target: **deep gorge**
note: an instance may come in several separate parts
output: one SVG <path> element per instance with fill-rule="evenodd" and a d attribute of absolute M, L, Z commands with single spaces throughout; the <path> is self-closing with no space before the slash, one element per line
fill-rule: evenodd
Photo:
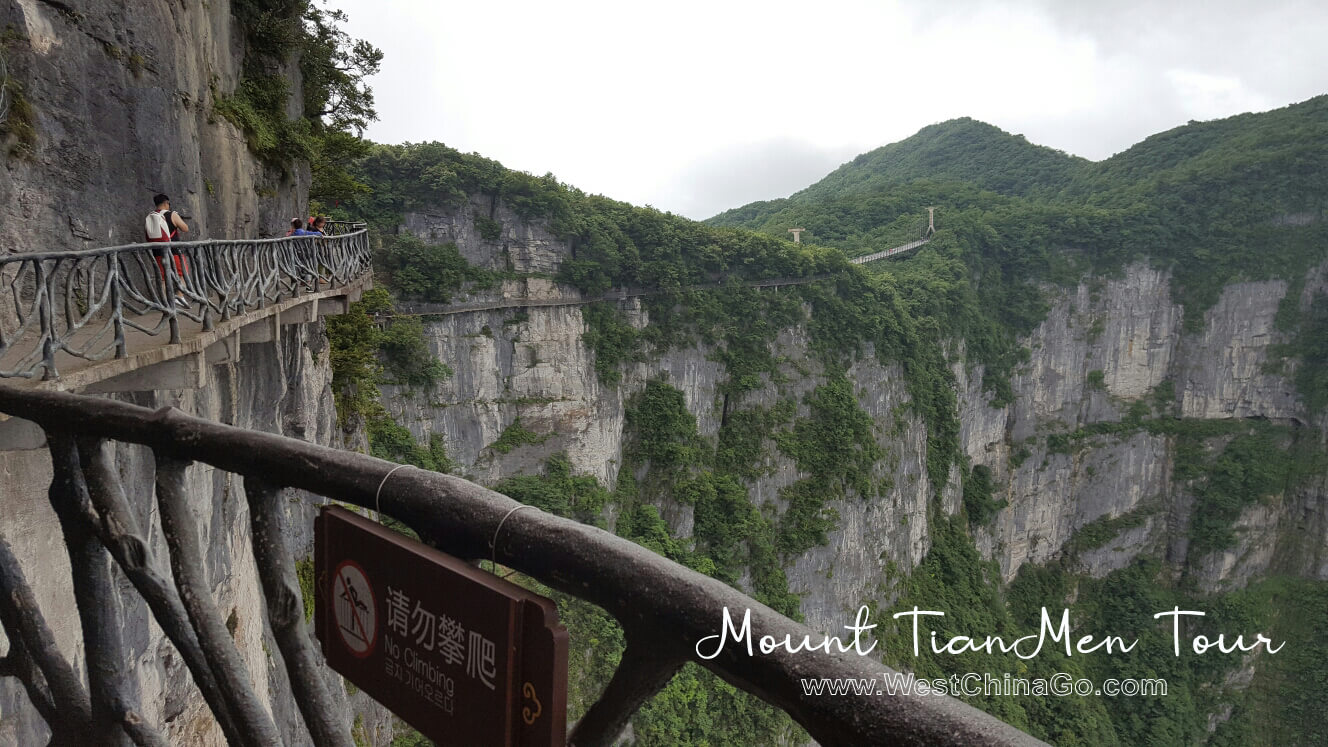
<path fill-rule="evenodd" d="M 984 384 L 984 365 L 972 361 L 963 335 L 936 330 L 943 371 L 855 336 L 834 294 L 854 291 L 853 279 L 772 291 L 735 288 L 583 306 L 535 307 L 418 318 L 429 350 L 451 373 L 430 387 L 383 386 L 390 419 L 447 454 L 455 472 L 559 513 L 594 522 L 751 591 L 760 600 L 832 633 L 850 623 L 862 603 L 882 612 L 912 605 L 953 611 L 957 630 L 1035 630 L 1037 608 L 1069 603 L 1079 624 L 1109 632 L 1127 619 L 1155 644 L 1163 639 L 1150 614 L 1183 600 L 1213 612 L 1200 629 L 1231 623 L 1265 625 L 1316 651 L 1320 645 L 1290 622 L 1320 603 L 1325 559 L 1323 421 L 1297 393 L 1291 372 L 1278 369 L 1291 335 L 1278 325 L 1287 307 L 1308 309 L 1325 289 L 1323 262 L 1297 278 L 1227 283 L 1208 309 L 1188 310 L 1172 296 L 1172 274 L 1143 256 L 1112 271 L 1089 271 L 1072 284 L 1039 283 L 1042 318 L 1016 341 L 1027 357 L 1009 366 L 1008 393 Z M 1133 743 L 1156 730 L 1220 742 L 1268 716 L 1270 685 L 1282 670 L 1267 657 L 1145 660 L 1059 663 L 1073 671 L 1104 676 L 1136 666 L 1167 673 L 1184 688 L 1186 706 L 1167 716 L 1128 704 L 1024 707 L 994 698 L 977 704 L 1053 742 Z M 496 197 L 482 195 L 405 212 L 397 230 L 427 245 L 442 245 L 489 276 L 479 291 L 461 282 L 454 300 L 577 298 L 565 268 L 586 254 L 544 220 L 525 217 Z M 670 688 L 634 722 L 651 743 L 702 738 L 677 717 L 685 702 L 712 716 L 718 741 L 769 740 L 789 727 L 777 718 L 752 721 L 747 709 L 717 694 L 698 698 L 689 679 Z M 990 659 L 918 659 L 883 633 L 887 663 L 924 674 L 991 669 Z M 946 377 L 953 393 L 951 422 L 925 409 L 936 390 L 918 385 L 918 369 Z M 580 673 L 583 699 L 592 697 L 594 676 L 607 672 L 596 647 Z M 948 432 L 957 448 L 953 459 L 935 459 Z M 1270 614 L 1269 600 L 1287 605 L 1284 615 Z"/>

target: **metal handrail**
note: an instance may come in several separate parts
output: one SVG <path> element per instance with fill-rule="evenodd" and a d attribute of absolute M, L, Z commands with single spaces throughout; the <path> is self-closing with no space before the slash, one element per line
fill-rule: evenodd
<path fill-rule="evenodd" d="M 151 335 L 167 333 L 172 344 L 181 342 L 180 320 L 191 320 L 210 332 L 218 321 L 307 292 L 347 285 L 371 268 L 371 254 L 364 224 L 347 224 L 356 230 L 332 236 L 307 236 L 264 239 L 145 243 L 72 251 L 15 254 L 0 259 L 0 288 L 7 288 L 9 298 L 0 304 L 0 378 L 55 379 L 59 376 L 56 356 L 62 354 L 91 361 L 128 357 L 127 332 Z"/>
<path fill-rule="evenodd" d="M 36 422 L 49 433 L 57 485 L 83 485 L 96 510 L 66 511 L 70 526 L 84 518 L 149 603 L 159 623 L 181 650 L 196 679 L 219 683 L 208 703 L 234 741 L 262 744 L 270 727 L 218 615 L 198 559 L 190 522 L 176 520 L 185 499 L 186 467 L 196 461 L 243 476 L 252 517 L 279 516 L 277 488 L 293 488 L 387 514 L 407 524 L 429 543 L 463 558 L 492 559 L 560 590 L 605 608 L 623 627 L 627 644 L 620 666 L 598 702 L 579 721 L 568 742 L 577 745 L 611 745 L 632 714 L 659 691 L 686 662 L 698 663 L 738 687 L 786 711 L 823 745 L 1041 745 L 1038 740 L 965 703 L 946 696 L 906 694 L 865 697 L 808 695 L 800 685 L 805 678 L 872 679 L 889 670 L 873 659 L 855 654 L 782 650 L 749 656 L 742 645 L 729 645 L 716 659 L 700 659 L 696 646 L 701 639 L 719 633 L 725 607 L 739 620 L 750 609 L 752 639 L 819 641 L 820 635 L 728 586 L 601 529 L 538 511 L 513 512 L 521 503 L 463 479 L 421 469 L 401 470 L 392 462 L 281 436 L 207 421 L 167 408 L 156 411 L 122 402 L 81 395 L 0 387 L 0 412 Z M 182 605 L 149 572 L 163 563 L 145 555 L 153 527 L 136 527 L 132 516 L 152 514 L 129 508 L 104 444 L 106 439 L 144 445 L 153 451 L 162 524 Z M 320 677 L 290 668 L 305 653 L 282 649 L 292 680 L 305 678 L 313 694 L 294 693 L 318 744 L 345 744 L 322 728 Z M 39 633 L 41 625 L 4 606 L 6 600 L 23 598 L 22 574 L 0 552 L 0 618 L 13 642 L 21 622 Z M 116 677 L 105 675 L 101 697 L 92 692 L 91 719 L 102 712 L 104 729 L 125 728 L 135 722 L 125 693 L 114 691 Z M 291 616 L 295 569 L 258 558 L 260 577 L 279 580 L 274 589 L 286 602 L 268 598 L 264 608 Z M 36 659 L 40 669 L 58 674 L 64 662 L 34 632 L 20 654 Z M 115 616 L 101 609 L 115 600 L 75 595 L 88 627 Z M 52 685 L 47 701 L 84 704 L 88 695 L 73 688 L 61 696 Z M 52 503 L 77 500 L 77 495 L 52 489 Z M 77 729 L 81 724 L 72 717 L 54 728 Z M 271 620 L 274 629 L 290 620 Z"/>
<path fill-rule="evenodd" d="M 862 264 L 898 254 L 924 245 L 931 241 L 931 237 L 926 237 L 898 246 L 865 255 L 849 258 L 851 264 Z"/>

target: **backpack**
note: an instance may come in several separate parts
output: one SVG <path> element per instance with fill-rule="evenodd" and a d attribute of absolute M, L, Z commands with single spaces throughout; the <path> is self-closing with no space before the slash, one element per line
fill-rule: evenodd
<path fill-rule="evenodd" d="M 172 230 L 163 212 L 155 211 L 147 214 L 145 225 L 145 237 L 148 242 L 168 242 L 172 240 Z"/>

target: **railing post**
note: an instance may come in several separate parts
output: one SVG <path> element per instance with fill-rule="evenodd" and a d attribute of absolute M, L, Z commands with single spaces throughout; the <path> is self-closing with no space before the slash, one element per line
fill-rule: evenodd
<path fill-rule="evenodd" d="M 88 488 L 89 497 L 101 520 L 95 527 L 101 541 L 137 590 L 153 614 L 158 625 L 180 654 L 229 743 L 240 744 L 243 740 L 230 714 L 229 707 L 217 679 L 209 667 L 182 603 L 173 586 L 157 573 L 145 536 L 141 531 L 125 496 L 112 457 L 102 440 L 81 438 L 78 443 L 80 460 Z"/>
<path fill-rule="evenodd" d="M 48 721 L 48 725 L 58 739 L 71 744 L 90 737 L 91 705 L 81 679 L 61 654 L 15 557 L 4 539 L 0 537 L 0 621 L 10 642 L 11 657 L 16 649 L 24 651 L 41 672 L 51 704 L 61 716 L 59 720 Z M 42 690 L 35 681 L 29 687 Z"/>
<path fill-rule="evenodd" d="M 163 250 L 162 273 L 164 277 L 166 290 L 163 303 L 168 315 L 168 320 L 170 339 L 170 344 L 179 344 L 181 340 L 178 318 L 177 300 L 179 293 L 178 283 L 175 272 L 175 263 L 176 255 L 168 243 Z"/>
<path fill-rule="evenodd" d="M 123 313 L 123 292 L 121 286 L 123 279 L 120 269 L 121 263 L 118 255 L 112 255 L 108 257 L 111 287 L 112 319 L 114 337 L 116 349 L 115 358 L 127 358 L 127 346 Z"/>
<path fill-rule="evenodd" d="M 656 641 L 641 640 L 644 636 L 633 636 L 629 634 L 626 648 L 619 665 L 599 700 L 595 702 L 578 723 L 568 739 L 569 747 L 596 747 L 613 744 L 632 716 L 643 704 L 666 686 L 686 662 L 662 653 Z"/>
<path fill-rule="evenodd" d="M 21 639 L 11 635 L 9 639 L 9 651 L 0 663 L 0 677 L 11 676 L 20 680 L 24 687 L 33 706 L 49 725 L 57 722 L 61 715 L 56 709 L 54 699 L 46 685 L 44 677 L 36 663 L 28 654 Z"/>
<path fill-rule="evenodd" d="M 264 268 L 264 259 L 262 255 L 265 245 L 260 245 L 252 244 L 256 279 L 256 287 L 258 308 L 265 308 L 268 304 L 266 280 Z"/>
<path fill-rule="evenodd" d="M 209 266 L 213 263 L 213 252 L 205 254 L 200 250 L 191 248 L 188 259 L 190 276 L 197 279 L 196 284 L 198 288 L 199 302 L 201 306 L 202 324 L 203 331 L 213 331 L 215 327 L 215 318 L 209 298 L 208 278 L 212 271 Z"/>
<path fill-rule="evenodd" d="M 212 255 L 217 269 L 219 304 L 222 321 L 227 321 L 233 316 L 232 305 L 236 302 L 231 299 L 240 290 L 236 287 L 240 284 L 240 273 L 236 271 L 227 276 L 224 272 L 224 268 L 234 269 L 238 263 L 235 257 L 233 247 L 227 244 L 218 252 L 214 251 Z"/>
<path fill-rule="evenodd" d="M 58 377 L 55 361 L 55 355 L 57 348 L 54 338 L 55 333 L 54 306 L 47 272 L 43 260 L 36 260 L 34 264 L 35 268 L 35 287 L 39 325 L 43 354 L 44 380 L 52 380 Z"/>
<path fill-rule="evenodd" d="M 311 292 L 317 292 L 319 285 L 319 270 L 322 264 L 321 259 L 323 255 L 327 250 L 329 239 L 325 237 L 313 239 L 313 247 L 307 256 L 308 264 L 306 269 Z"/>
<path fill-rule="evenodd" d="M 177 589 L 209 665 L 221 685 L 231 713 L 248 744 L 263 747 L 282 744 L 272 719 L 249 684 L 247 670 L 215 604 L 206 576 L 196 518 L 189 506 L 186 473 L 188 463 L 154 451 L 157 472 L 156 491 L 163 532 L 170 550 L 170 562 Z"/>
<path fill-rule="evenodd" d="M 295 698 L 314 743 L 322 747 L 353 747 L 347 721 L 339 717 L 321 670 L 323 657 L 310 642 L 301 604 L 302 598 L 293 559 L 283 537 L 280 491 L 269 483 L 247 476 L 244 481 L 244 489 L 250 510 L 252 545 L 270 624 L 287 671 Z"/>
<path fill-rule="evenodd" d="M 86 519 L 95 515 L 83 479 L 76 446 L 70 434 L 48 430 L 47 435 L 53 465 L 53 478 L 49 493 L 50 503 L 59 521 L 69 557 L 75 598 L 82 630 L 91 705 L 92 727 L 99 744 L 115 747 L 128 747 L 131 743 L 122 726 L 126 713 L 137 710 L 136 698 L 129 691 L 126 664 L 128 657 L 121 634 L 122 625 L 113 605 L 114 593 L 107 550 L 100 543 Z"/>

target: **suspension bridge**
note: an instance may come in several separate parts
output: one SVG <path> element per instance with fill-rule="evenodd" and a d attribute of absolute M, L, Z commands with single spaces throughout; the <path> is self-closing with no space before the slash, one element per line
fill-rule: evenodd
<path fill-rule="evenodd" d="M 850 263 L 858 265 L 893 256 L 918 248 L 930 242 L 931 238 L 923 238 L 902 245 L 876 252 L 856 257 L 850 258 Z"/>

